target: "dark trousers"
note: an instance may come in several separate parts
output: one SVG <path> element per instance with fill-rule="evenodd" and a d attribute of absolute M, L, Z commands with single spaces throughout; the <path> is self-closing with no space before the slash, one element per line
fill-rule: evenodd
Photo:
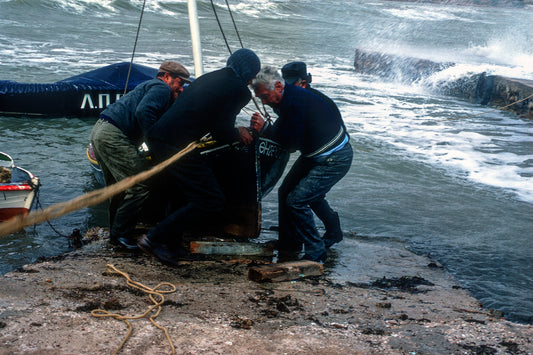
<path fill-rule="evenodd" d="M 165 187 L 169 201 L 170 210 L 166 218 L 149 231 L 149 238 L 156 242 L 175 245 L 180 241 L 185 229 L 203 223 L 209 225 L 211 219 L 215 218 L 224 208 L 226 200 L 214 173 L 198 152 L 194 151 L 186 155 L 165 170 L 164 175 Z M 179 151 L 179 150 L 160 141 L 150 141 L 150 150 L 158 162 L 163 161 Z"/>
<path fill-rule="evenodd" d="M 334 213 L 325 199 L 326 195 L 335 184 L 346 175 L 352 163 L 353 155 L 352 147 L 348 142 L 343 148 L 327 156 L 312 158 L 299 157 L 291 168 L 280 187 L 278 192 L 279 214 L 279 251 L 288 253 L 300 251 L 303 243 L 305 250 L 305 258 L 311 260 L 322 260 L 326 254 L 326 248 L 323 240 L 316 229 L 312 206 L 319 212 L 319 218 L 330 219 Z"/>
<path fill-rule="evenodd" d="M 91 132 L 90 140 L 92 144 L 98 162 L 102 170 L 105 182 L 107 186 L 111 185 L 128 177 L 138 174 L 146 169 L 146 165 L 141 157 L 139 156 L 137 146 L 118 128 L 103 119 L 99 119 L 96 123 Z M 109 210 L 110 230 L 110 238 L 127 237 L 131 237 L 142 210 L 149 196 L 150 187 L 148 181 L 143 181 L 128 189 L 123 193 L 116 195 L 111 198 Z"/>

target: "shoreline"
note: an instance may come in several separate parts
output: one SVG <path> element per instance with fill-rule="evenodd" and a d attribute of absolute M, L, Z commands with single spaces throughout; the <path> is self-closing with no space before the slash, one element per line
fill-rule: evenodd
<path fill-rule="evenodd" d="M 411 253 L 400 243 L 356 239 L 358 254 L 348 261 L 355 264 L 358 282 L 341 282 L 342 277 L 326 263 L 324 275 L 276 283 L 258 283 L 248 279 L 248 269 L 259 262 L 242 259 L 219 261 L 182 261 L 178 267 L 165 266 L 155 259 L 140 253 L 125 252 L 112 247 L 101 237 L 67 254 L 26 265 L 0 277 L 0 354 L 78 354 L 113 353 L 127 334 L 127 326 L 122 320 L 95 318 L 90 312 L 98 308 L 129 316 L 143 313 L 150 304 L 148 295 L 127 285 L 125 276 L 111 272 L 107 265 L 112 265 L 135 281 L 154 289 L 161 282 L 168 282 L 176 287 L 176 291 L 165 295 L 157 323 L 166 329 L 177 354 L 211 353 L 248 354 L 312 353 L 317 354 L 350 353 L 360 354 L 459 353 L 533 354 L 533 326 L 510 322 L 484 308 L 445 270 L 429 258 Z M 172 350 L 164 332 L 145 319 L 130 320 L 134 331 L 119 353 L 130 354 L 171 354 Z"/>

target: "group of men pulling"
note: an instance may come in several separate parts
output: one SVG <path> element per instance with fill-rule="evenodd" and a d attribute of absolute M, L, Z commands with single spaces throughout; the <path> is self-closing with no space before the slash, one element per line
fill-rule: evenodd
<path fill-rule="evenodd" d="M 252 51 L 244 48 L 236 51 L 229 57 L 224 68 L 202 75 L 191 82 L 188 70 L 178 62 L 162 62 L 156 78 L 143 83 L 104 110 L 92 130 L 90 140 L 107 185 L 139 173 L 147 168 L 137 149 L 143 142 L 147 144 L 155 164 L 163 161 L 185 148 L 188 144 L 209 134 L 218 142 L 232 143 L 238 141 L 249 146 L 253 141 L 252 130 L 279 143 L 291 152 L 299 150 L 301 154 L 288 172 L 278 191 L 279 209 L 279 227 L 278 260 L 296 260 L 304 249 L 303 259 L 322 262 L 326 260 L 328 248 L 343 239 L 338 214 L 332 210 L 325 198 L 326 194 L 349 170 L 353 156 L 348 134 L 337 106 L 331 99 L 309 86 L 311 79 L 304 62 L 292 62 L 283 67 L 281 76 L 275 67 L 268 66 L 261 68 L 260 58 Z M 165 181 L 168 208 L 164 218 L 139 239 L 134 237 L 134 229 L 150 194 L 149 182 L 142 182 L 111 199 L 109 211 L 111 242 L 132 249 L 139 248 L 166 263 L 175 265 L 185 251 L 181 247 L 181 237 L 186 230 L 217 216 L 225 208 L 226 198 L 209 164 L 197 150 L 184 156 L 165 170 L 162 177 Z M 278 117 L 273 124 L 265 121 L 257 111 L 251 118 L 250 127 L 235 127 L 236 116 L 252 98 L 248 85 L 252 86 L 256 96 L 265 104 L 271 106 Z M 323 223 L 327 232 L 320 236 L 314 221 L 314 213 Z"/>

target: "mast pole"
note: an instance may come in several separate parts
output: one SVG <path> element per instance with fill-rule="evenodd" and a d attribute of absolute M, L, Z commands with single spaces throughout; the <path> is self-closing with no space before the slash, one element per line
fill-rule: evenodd
<path fill-rule="evenodd" d="M 195 77 L 197 78 L 203 74 L 203 65 L 199 26 L 198 15 L 197 11 L 196 0 L 188 0 L 188 7 L 190 27 L 192 46 L 194 65 L 195 71 Z"/>

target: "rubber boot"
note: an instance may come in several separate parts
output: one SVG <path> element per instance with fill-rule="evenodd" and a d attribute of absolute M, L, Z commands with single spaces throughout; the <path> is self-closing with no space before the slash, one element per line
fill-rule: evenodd
<path fill-rule="evenodd" d="M 340 224 L 340 220 L 337 212 L 333 212 L 327 220 L 323 221 L 324 225 L 325 225 L 326 231 L 323 236 L 323 238 L 326 248 L 329 248 L 336 243 L 342 241 L 343 235 Z"/>

